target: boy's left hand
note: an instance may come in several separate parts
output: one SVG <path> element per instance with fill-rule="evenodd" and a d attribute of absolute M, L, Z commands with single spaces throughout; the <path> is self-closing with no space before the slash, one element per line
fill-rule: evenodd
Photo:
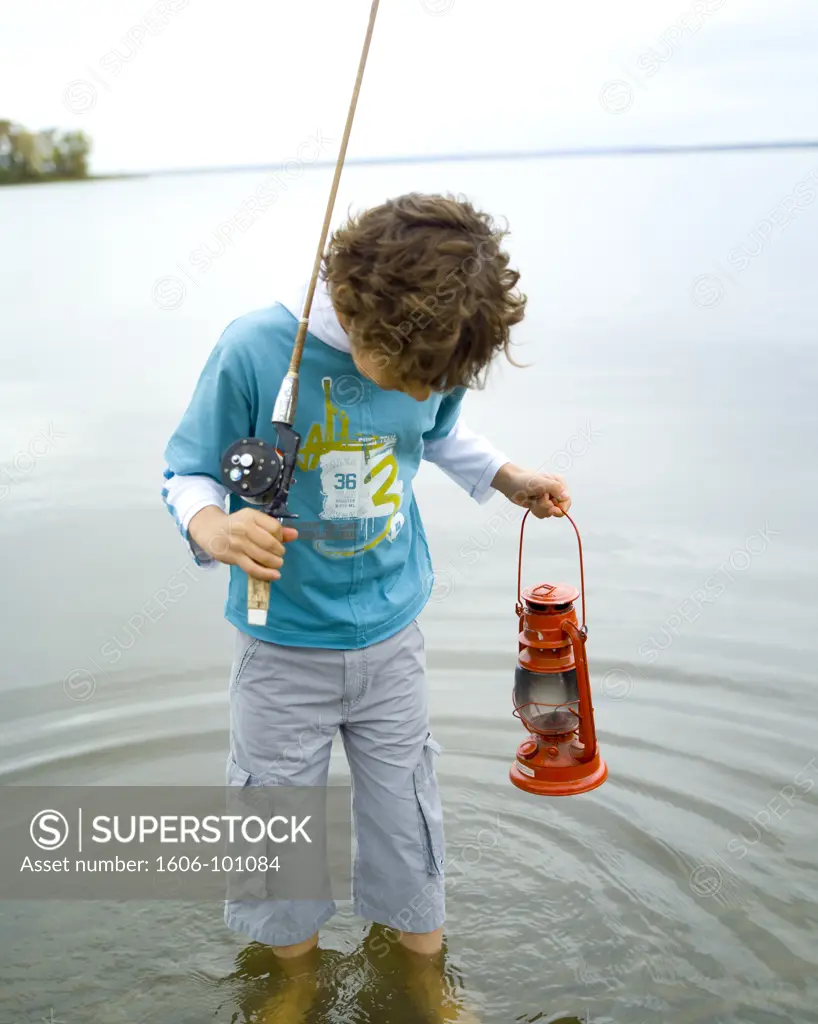
<path fill-rule="evenodd" d="M 524 469 L 508 462 L 495 475 L 492 486 L 517 505 L 529 509 L 537 518 L 558 517 L 569 511 L 571 504 L 570 494 L 562 476 Z"/>

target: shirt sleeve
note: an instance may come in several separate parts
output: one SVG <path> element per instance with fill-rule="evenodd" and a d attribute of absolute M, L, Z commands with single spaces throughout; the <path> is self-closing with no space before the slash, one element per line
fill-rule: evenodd
<path fill-rule="evenodd" d="M 236 440 L 253 432 L 254 400 L 250 376 L 232 325 L 225 332 L 210 356 L 201 374 L 188 407 L 165 449 L 166 464 L 162 497 L 198 565 L 207 567 L 216 563 L 189 537 L 189 524 L 195 514 L 208 505 L 224 508 L 228 491 L 220 481 L 220 467 L 222 454 Z"/>
<path fill-rule="evenodd" d="M 491 483 L 500 467 L 510 460 L 486 439 L 470 430 L 459 416 L 465 388 L 458 388 L 445 397 L 441 403 L 434 427 L 424 435 L 424 460 L 435 463 L 456 483 L 468 492 L 478 503 L 483 504 L 491 495 Z"/>
<path fill-rule="evenodd" d="M 195 542 L 189 533 L 189 525 L 194 516 L 205 507 L 213 505 L 225 511 L 225 502 L 228 492 L 225 487 L 207 475 L 175 475 L 169 467 L 165 469 L 162 497 L 166 507 L 173 517 L 182 536 L 186 542 L 195 563 L 205 569 L 217 565 L 216 561 Z"/>

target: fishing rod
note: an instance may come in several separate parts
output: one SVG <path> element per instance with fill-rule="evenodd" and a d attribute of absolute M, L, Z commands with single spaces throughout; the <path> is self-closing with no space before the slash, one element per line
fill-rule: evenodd
<path fill-rule="evenodd" d="M 380 0 L 373 0 L 364 42 L 315 258 L 297 330 L 289 366 L 274 403 L 272 421 L 276 431 L 276 443 L 274 447 L 260 438 L 244 438 L 233 443 L 222 456 L 221 475 L 228 489 L 247 502 L 260 506 L 265 513 L 280 520 L 299 518 L 286 507 L 301 438 L 293 428 L 298 397 L 299 374 L 308 328 L 310 313 L 325 248 L 378 10 Z M 248 576 L 248 624 L 266 626 L 271 583 Z"/>

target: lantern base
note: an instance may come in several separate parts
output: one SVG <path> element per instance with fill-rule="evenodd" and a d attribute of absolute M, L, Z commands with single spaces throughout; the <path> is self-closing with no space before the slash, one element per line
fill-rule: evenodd
<path fill-rule="evenodd" d="M 571 742 L 552 745 L 547 741 L 532 738 L 519 745 L 517 757 L 509 772 L 509 780 L 518 788 L 533 795 L 550 796 L 568 796 L 588 792 L 600 786 L 607 778 L 608 770 L 597 749 L 594 757 L 587 761 L 577 760 L 575 745 Z"/>

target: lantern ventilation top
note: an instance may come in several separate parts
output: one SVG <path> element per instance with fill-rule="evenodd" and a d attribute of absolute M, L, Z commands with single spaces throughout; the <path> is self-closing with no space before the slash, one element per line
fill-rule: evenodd
<path fill-rule="evenodd" d="M 522 590 L 522 599 L 529 605 L 535 607 L 553 607 L 572 603 L 580 597 L 580 591 L 576 588 L 567 584 L 552 585 L 548 584 L 537 584 L 539 585 Z"/>

